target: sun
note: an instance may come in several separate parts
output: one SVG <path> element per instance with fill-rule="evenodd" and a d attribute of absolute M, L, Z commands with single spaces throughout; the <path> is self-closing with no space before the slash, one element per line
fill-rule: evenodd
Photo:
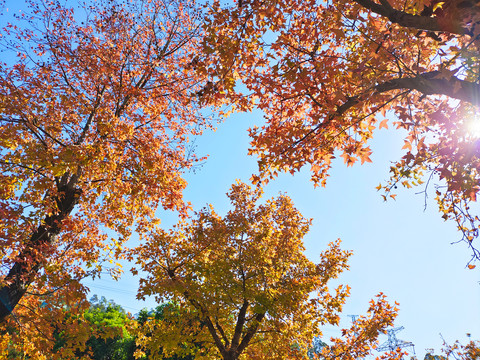
<path fill-rule="evenodd" d="M 474 139 L 479 139 L 480 137 L 480 114 L 470 117 L 466 122 L 466 132 L 468 136 Z"/>

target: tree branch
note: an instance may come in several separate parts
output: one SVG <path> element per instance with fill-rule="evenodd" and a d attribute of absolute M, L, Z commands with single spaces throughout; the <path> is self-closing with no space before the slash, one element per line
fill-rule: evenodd
<path fill-rule="evenodd" d="M 88 118 L 84 127 L 81 134 L 75 143 L 75 145 L 80 145 L 84 140 L 89 129 L 93 119 L 100 105 L 106 86 L 104 85 L 101 90 L 97 92 L 97 96 L 93 107 Z"/>
<path fill-rule="evenodd" d="M 226 349 L 225 346 L 222 342 L 215 329 L 215 327 L 213 323 L 208 315 L 207 311 L 204 306 L 194 299 L 192 299 L 188 293 L 189 292 L 184 292 L 184 295 L 187 300 L 189 300 L 192 305 L 202 313 L 203 319 L 206 323 L 208 329 L 213 338 L 216 345 L 218 349 L 222 355 L 223 357 L 226 353 Z"/>
<path fill-rule="evenodd" d="M 255 317 L 252 324 L 251 325 L 246 332 L 239 346 L 238 345 L 237 353 L 240 354 L 243 352 L 250 342 L 253 337 L 256 333 L 261 322 L 265 316 L 265 313 L 257 313 Z"/>
<path fill-rule="evenodd" d="M 480 105 L 480 85 L 469 81 L 461 80 L 454 76 L 446 76 L 439 71 L 433 71 L 412 77 L 396 78 L 377 85 L 357 95 L 350 97 L 342 104 L 337 106 L 336 111 L 331 113 L 326 116 L 325 120 L 320 123 L 307 132 L 300 138 L 287 147 L 281 154 L 285 153 L 290 149 L 292 149 L 312 136 L 320 129 L 328 125 L 331 121 L 337 117 L 342 116 L 351 108 L 362 102 L 365 98 L 369 98 L 373 95 L 387 92 L 395 90 L 416 90 L 426 95 L 444 95 L 461 101 L 465 101 L 475 105 Z M 322 103 L 309 93 L 305 95 L 310 98 L 314 104 L 321 107 Z M 381 105 L 369 115 L 373 115 L 385 105 Z"/>
<path fill-rule="evenodd" d="M 231 347 L 234 351 L 238 347 L 243 329 L 244 326 L 246 313 L 249 305 L 248 301 L 245 298 L 244 301 L 238 315 L 237 321 L 234 332 L 234 335 L 232 339 L 232 343 Z"/>
<path fill-rule="evenodd" d="M 404 27 L 416 29 L 420 30 L 433 31 L 454 33 L 460 35 L 466 34 L 471 35 L 471 31 L 469 29 L 459 26 L 456 30 L 443 28 L 439 23 L 436 17 L 413 15 L 400 10 L 396 10 L 389 4 L 387 0 L 380 0 L 381 4 L 379 4 L 371 0 L 353 0 L 363 7 L 377 14 L 388 18 L 392 22 Z"/>
<path fill-rule="evenodd" d="M 216 328 L 217 328 L 225 343 L 225 346 L 228 347 L 229 345 L 229 340 L 226 335 L 221 326 L 218 322 L 218 320 L 215 321 Z"/>
<path fill-rule="evenodd" d="M 426 95 L 442 95 L 462 101 L 468 102 L 474 105 L 480 105 L 480 86 L 479 84 L 456 78 L 458 77 L 443 74 L 439 71 L 432 71 L 412 77 L 396 78 L 376 85 L 370 89 L 352 97 L 348 97 L 346 102 L 338 106 L 336 111 L 327 116 L 327 122 L 338 116 L 342 115 L 352 107 L 360 103 L 368 95 L 380 94 L 394 90 L 416 90 Z M 310 94 L 307 95 L 318 105 L 320 103 Z"/>
<path fill-rule="evenodd" d="M 475 105 L 480 105 L 480 86 L 479 84 L 460 79 L 454 76 L 447 76 L 438 71 L 434 71 L 422 74 L 415 77 L 411 77 L 399 78 L 387 81 L 384 83 L 376 85 L 374 89 L 376 93 L 381 93 L 393 90 L 407 89 L 416 90 L 426 95 L 443 95 L 462 101 L 468 102 Z"/>

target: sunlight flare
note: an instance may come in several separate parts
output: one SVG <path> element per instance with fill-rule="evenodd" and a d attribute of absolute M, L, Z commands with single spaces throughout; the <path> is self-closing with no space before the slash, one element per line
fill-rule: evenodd
<path fill-rule="evenodd" d="M 480 138 L 480 116 L 478 115 L 474 115 L 467 120 L 466 125 L 466 132 L 471 138 L 478 139 Z"/>

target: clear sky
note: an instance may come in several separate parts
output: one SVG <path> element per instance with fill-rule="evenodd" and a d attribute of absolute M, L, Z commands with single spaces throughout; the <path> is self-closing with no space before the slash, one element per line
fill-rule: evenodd
<path fill-rule="evenodd" d="M 343 239 L 343 248 L 355 251 L 350 261 L 351 268 L 340 277 L 339 283 L 348 284 L 352 289 L 351 296 L 345 307 L 341 326 L 348 327 L 350 319 L 347 314 L 365 314 L 370 299 L 380 292 L 384 292 L 390 300 L 400 302 L 400 311 L 395 326 L 405 326 L 404 330 L 396 334 L 399 339 L 414 342 L 417 355 L 422 360 L 427 348 L 435 348 L 439 354 L 443 338 L 452 344 L 456 338 L 466 343 L 466 333 L 470 333 L 474 339 L 480 339 L 480 274 L 479 269 L 469 270 L 465 267 L 471 255 L 465 243 L 451 245 L 461 237 L 452 222 L 443 222 L 431 195 L 424 212 L 424 194 L 417 194 L 423 188 L 400 190 L 396 200 L 385 202 L 375 188 L 382 181 L 387 180 L 390 162 L 399 158 L 403 142 L 400 132 L 393 130 L 380 130 L 373 144 L 373 163 L 346 168 L 341 158 L 335 163 L 326 187 L 314 189 L 309 179 L 308 169 L 294 176 L 282 175 L 265 188 L 265 198 L 275 196 L 280 192 L 286 192 L 304 216 L 313 218 L 313 225 L 305 240 L 308 255 L 314 262 L 329 241 L 339 238 Z M 262 113 L 236 114 L 219 126 L 217 132 L 210 132 L 199 138 L 197 153 L 210 155 L 204 166 L 195 173 L 187 175 L 188 185 L 184 199 L 190 201 L 196 210 L 211 202 L 219 214 L 225 214 L 230 205 L 225 194 L 236 178 L 246 182 L 256 170 L 256 159 L 246 155 L 249 144 L 247 128 L 262 122 Z M 113 299 L 133 313 L 144 307 L 152 308 L 156 305 L 153 299 L 141 303 L 134 300 L 136 280 L 127 277 L 116 283 L 103 279 L 92 284 L 91 292 Z M 160 213 L 165 229 L 175 223 L 175 216 L 169 213 Z M 340 328 L 325 327 L 323 337 L 340 336 Z M 386 336 L 382 336 L 380 342 L 386 341 Z"/>

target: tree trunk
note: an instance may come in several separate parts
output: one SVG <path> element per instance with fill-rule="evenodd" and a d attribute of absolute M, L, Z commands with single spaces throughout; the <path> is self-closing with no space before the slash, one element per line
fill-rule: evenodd
<path fill-rule="evenodd" d="M 78 180 L 78 176 L 66 173 L 61 179 L 57 179 L 57 185 L 58 193 L 55 199 L 57 207 L 54 214 L 46 216 L 43 222 L 32 235 L 19 255 L 17 260 L 13 265 L 8 274 L 3 280 L 4 285 L 0 289 L 0 322 L 3 322 L 7 316 L 11 314 L 17 304 L 25 294 L 28 287 L 34 280 L 50 247 L 61 230 L 62 221 L 68 217 L 77 203 L 81 194 L 81 190 L 76 187 Z"/>
<path fill-rule="evenodd" d="M 223 360 L 237 360 L 239 356 L 240 355 L 236 352 L 238 351 L 230 350 L 226 352 L 225 353 L 223 356 Z"/>

